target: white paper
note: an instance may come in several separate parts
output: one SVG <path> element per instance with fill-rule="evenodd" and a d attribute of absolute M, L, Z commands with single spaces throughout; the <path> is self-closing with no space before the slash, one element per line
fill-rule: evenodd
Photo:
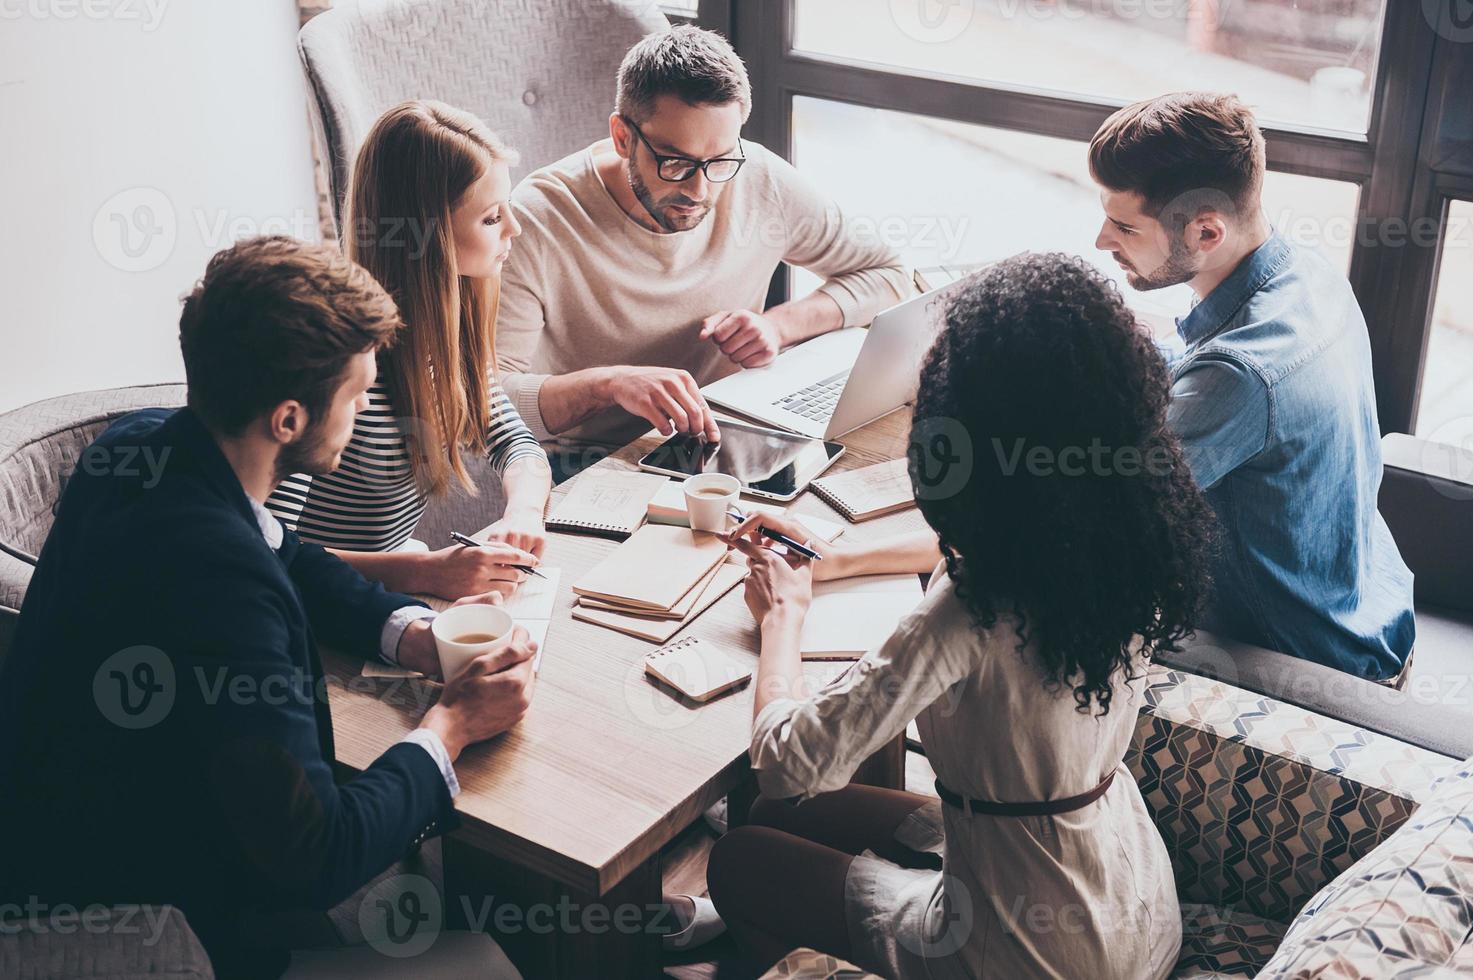
<path fill-rule="evenodd" d="M 851 655 L 857 658 L 880 644 L 892 634 L 904 616 L 915 610 L 924 594 L 916 574 L 866 576 L 815 583 L 813 602 L 805 619 L 800 645 L 802 653 L 834 656 Z"/>

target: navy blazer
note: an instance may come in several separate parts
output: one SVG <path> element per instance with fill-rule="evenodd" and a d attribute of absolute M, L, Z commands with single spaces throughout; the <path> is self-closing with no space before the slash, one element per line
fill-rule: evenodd
<path fill-rule="evenodd" d="M 303 543 L 289 530 L 279 552 L 268 547 L 236 474 L 196 415 L 183 411 L 146 410 L 120 419 L 85 452 L 67 486 L 25 598 L 12 651 L 0 676 L 0 901 L 56 903 L 172 903 L 183 909 L 222 975 L 279 973 L 287 953 L 239 926 L 256 911 L 333 907 L 406 854 L 419 839 L 454 826 L 454 810 L 443 776 L 427 751 L 414 744 L 395 744 L 358 777 L 336 785 L 331 717 L 316 642 L 368 657 L 376 655 L 389 613 L 416 600 L 387 592 L 320 547 Z"/>

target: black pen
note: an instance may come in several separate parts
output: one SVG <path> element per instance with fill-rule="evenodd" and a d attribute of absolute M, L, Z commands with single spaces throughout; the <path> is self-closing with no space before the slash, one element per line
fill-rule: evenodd
<path fill-rule="evenodd" d="M 823 556 L 805 545 L 799 543 L 790 537 L 760 524 L 757 529 L 759 534 L 781 544 L 807 558 L 813 560 L 823 560 Z"/>
<path fill-rule="evenodd" d="M 450 536 L 455 542 L 468 547 L 482 547 L 483 543 L 456 531 L 451 531 Z M 533 567 L 519 564 L 513 564 L 508 566 L 525 573 L 546 579 L 546 576 Z"/>

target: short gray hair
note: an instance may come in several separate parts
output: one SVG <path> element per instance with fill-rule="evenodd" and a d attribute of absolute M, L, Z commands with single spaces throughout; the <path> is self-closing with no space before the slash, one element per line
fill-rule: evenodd
<path fill-rule="evenodd" d="M 651 34 L 634 45 L 625 56 L 617 74 L 616 112 L 639 124 L 652 114 L 655 101 L 660 95 L 673 95 L 690 105 L 724 105 L 735 101 L 741 105 L 743 123 L 750 114 L 752 101 L 749 78 L 744 64 L 727 41 L 719 33 L 681 24 L 666 31 Z"/>

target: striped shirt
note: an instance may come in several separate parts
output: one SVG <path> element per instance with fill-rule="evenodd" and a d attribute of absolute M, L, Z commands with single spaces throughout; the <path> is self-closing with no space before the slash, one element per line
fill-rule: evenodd
<path fill-rule="evenodd" d="M 295 474 L 286 478 L 266 502 L 266 507 L 305 541 L 343 550 L 377 552 L 397 550 L 410 539 L 426 507 L 427 497 L 415 483 L 405 432 L 409 427 L 396 415 L 386 384 L 377 381 L 368 391 L 369 407 L 357 416 L 351 440 L 343 452 L 340 465 L 333 473 L 320 475 Z M 499 477 L 512 462 L 527 456 L 547 460 L 544 452 L 496 382 L 489 389 L 491 412 L 487 444 L 492 467 Z"/>

